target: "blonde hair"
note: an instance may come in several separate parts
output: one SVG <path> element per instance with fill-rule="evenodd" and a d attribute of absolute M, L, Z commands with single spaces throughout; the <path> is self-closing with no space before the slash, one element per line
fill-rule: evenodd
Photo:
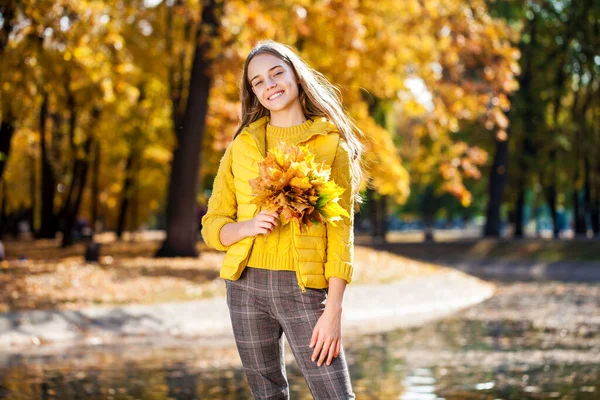
<path fill-rule="evenodd" d="M 257 55 L 267 53 L 272 55 L 287 63 L 292 68 L 299 83 L 298 96 L 306 117 L 325 117 L 335 125 L 346 142 L 349 150 L 352 185 L 354 189 L 355 202 L 361 203 L 362 199 L 358 193 L 364 174 L 361 163 L 364 146 L 358 138 L 364 136 L 361 131 L 345 112 L 342 104 L 340 90 L 335 86 L 321 73 L 312 68 L 293 51 L 290 47 L 271 40 L 265 40 L 257 44 L 250 52 L 245 61 L 241 83 L 241 101 L 242 111 L 241 122 L 233 138 L 237 137 L 247 125 L 271 113 L 262 105 L 252 90 L 248 77 L 248 66 L 251 60 Z"/>

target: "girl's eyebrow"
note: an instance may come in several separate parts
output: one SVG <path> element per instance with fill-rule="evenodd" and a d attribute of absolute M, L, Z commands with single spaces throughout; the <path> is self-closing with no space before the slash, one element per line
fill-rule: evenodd
<path fill-rule="evenodd" d="M 276 65 L 271 68 L 270 68 L 268 72 L 269 72 L 276 68 L 281 67 L 283 68 L 283 65 L 279 64 L 277 65 Z M 254 76 L 250 81 L 251 82 L 258 77 L 260 76 L 258 75 Z"/>

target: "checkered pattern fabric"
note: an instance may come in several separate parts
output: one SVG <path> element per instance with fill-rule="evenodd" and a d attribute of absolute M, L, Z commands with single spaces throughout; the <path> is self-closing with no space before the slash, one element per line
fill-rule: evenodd
<path fill-rule="evenodd" d="M 331 399 L 356 399 L 351 387 L 349 374 L 343 348 L 329 367 L 325 363 L 320 367 L 310 359 L 314 350 L 308 347 L 313 329 L 324 310 L 324 304 L 327 294 L 326 289 L 307 289 L 303 294 L 297 283 L 295 271 L 280 271 L 246 267 L 241 277 L 235 281 L 226 280 L 227 292 L 227 299 L 235 340 L 254 399 L 289 399 L 289 390 L 286 376 L 282 335 L 284 334 L 288 341 L 314 399 L 320 400 Z"/>

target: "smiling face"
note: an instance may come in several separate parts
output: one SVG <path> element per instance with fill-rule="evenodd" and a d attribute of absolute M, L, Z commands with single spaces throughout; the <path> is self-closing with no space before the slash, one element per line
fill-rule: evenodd
<path fill-rule="evenodd" d="M 298 95 L 298 81 L 291 66 L 279 58 L 269 53 L 263 53 L 255 56 L 248 64 L 248 80 L 253 91 L 260 103 L 272 113 L 275 112 L 287 111 L 301 107 Z"/>

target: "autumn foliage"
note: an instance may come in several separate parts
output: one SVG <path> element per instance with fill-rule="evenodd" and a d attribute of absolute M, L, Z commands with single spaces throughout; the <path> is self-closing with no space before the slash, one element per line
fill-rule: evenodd
<path fill-rule="evenodd" d="M 342 216 L 349 217 L 348 212 L 338 204 L 339 196 L 346 190 L 337 185 L 330 177 L 331 169 L 323 163 L 317 164 L 315 160 L 315 155 L 305 146 L 291 146 L 281 141 L 278 146 L 268 151 L 264 160 L 259 163 L 259 176 L 255 179 L 249 181 L 254 198 L 253 202 L 262 209 L 278 213 L 283 224 L 293 221 L 299 224 L 301 231 L 305 225 L 309 227 L 316 223 L 324 223 L 328 221 L 335 226 L 335 221 L 340 221 Z"/>
<path fill-rule="evenodd" d="M 180 128 L 174 115 L 185 107 L 197 32 L 207 28 L 201 19 L 202 3 L 196 0 L 171 1 L 61 0 L 9 2 L 2 10 L 4 24 L 0 61 L 1 121 L 13 124 L 15 131 L 3 178 L 5 212 L 34 208 L 33 226 L 40 226 L 42 205 L 51 197 L 56 216 L 65 208 L 70 189 L 82 186 L 80 214 L 90 219 L 96 212 L 105 229 L 114 229 L 123 211 L 127 229 L 137 229 L 163 210 L 172 150 L 176 146 L 174 130 Z M 440 178 L 440 190 L 452 193 L 466 205 L 471 201 L 463 178 L 478 178 L 485 156 L 482 150 L 454 137 L 464 122 L 481 124 L 492 134 L 503 135 L 507 125 L 508 95 L 516 89 L 518 52 L 512 44 L 518 33 L 505 23 L 490 16 L 484 0 L 375 1 L 371 0 L 290 1 L 286 0 L 247 1 L 223 0 L 217 36 L 199 35 L 201 41 L 209 36 L 212 80 L 202 154 L 199 202 L 205 201 L 204 190 L 209 189 L 222 151 L 231 139 L 239 120 L 239 85 L 242 64 L 250 49 L 261 39 L 270 38 L 290 45 L 311 65 L 341 88 L 345 108 L 365 134 L 365 165 L 372 188 L 401 204 L 409 197 L 410 175 Z M 41 200 L 43 167 L 53 179 L 53 193 Z M 412 143 L 418 144 L 405 160 L 401 156 Z M 410 121 L 410 131 L 401 132 L 399 122 Z M 74 169 L 76 160 L 86 168 Z"/>

